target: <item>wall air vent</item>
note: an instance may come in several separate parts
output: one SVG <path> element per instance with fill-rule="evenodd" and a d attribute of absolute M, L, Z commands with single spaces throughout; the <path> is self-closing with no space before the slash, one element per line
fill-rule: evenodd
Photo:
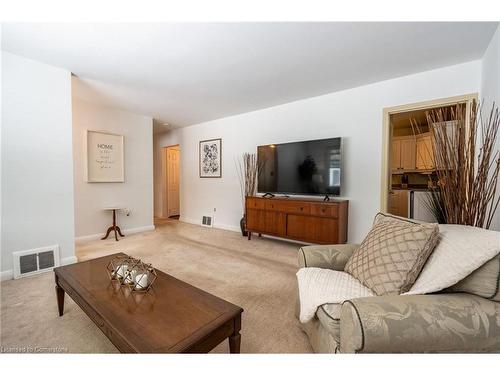
<path fill-rule="evenodd" d="M 211 227 L 213 226 L 213 221 L 211 216 L 203 216 L 202 219 L 202 226 Z"/>
<path fill-rule="evenodd" d="M 13 253 L 14 267 L 14 278 L 16 279 L 21 277 L 33 275 L 52 270 L 55 267 L 59 266 L 59 246 L 57 245 L 16 252 Z"/>

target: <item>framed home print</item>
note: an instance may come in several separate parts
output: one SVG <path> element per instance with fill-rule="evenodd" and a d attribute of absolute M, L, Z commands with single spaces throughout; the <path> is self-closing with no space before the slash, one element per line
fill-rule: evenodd
<path fill-rule="evenodd" d="M 200 141 L 199 146 L 199 174 L 200 178 L 221 178 L 222 174 L 222 138 L 212 139 L 208 140 Z"/>
<path fill-rule="evenodd" d="M 86 170 L 87 182 L 124 182 L 124 146 L 123 135 L 115 134 L 102 131 L 86 130 L 86 151 L 87 157 Z"/>

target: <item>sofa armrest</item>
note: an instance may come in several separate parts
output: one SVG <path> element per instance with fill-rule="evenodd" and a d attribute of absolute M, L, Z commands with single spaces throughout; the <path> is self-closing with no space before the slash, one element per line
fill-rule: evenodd
<path fill-rule="evenodd" d="M 464 293 L 449 294 L 386 296 L 362 298 L 344 302 L 341 312 L 340 325 L 340 352 L 345 353 L 385 353 L 408 352 L 419 353 L 434 352 L 500 352 L 500 303 Z"/>
<path fill-rule="evenodd" d="M 360 245 L 348 244 L 342 244 L 340 245 L 323 245 L 305 246 L 299 249 L 298 254 L 298 260 L 299 268 L 311 267 L 324 268 L 341 271 L 343 270 L 348 260 L 354 251 Z"/>

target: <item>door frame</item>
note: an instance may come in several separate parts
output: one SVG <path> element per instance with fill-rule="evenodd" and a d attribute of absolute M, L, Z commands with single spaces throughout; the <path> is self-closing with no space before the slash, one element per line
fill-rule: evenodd
<path fill-rule="evenodd" d="M 162 189 L 162 199 L 161 212 L 162 218 L 169 218 L 168 211 L 168 178 L 167 167 L 168 163 L 167 154 L 167 149 L 169 148 L 178 147 L 179 151 L 179 191 L 180 189 L 180 158 L 180 144 L 171 145 L 162 147 L 162 169 L 161 173 Z M 180 212 L 180 197 L 179 199 L 179 214 Z"/>
<path fill-rule="evenodd" d="M 470 110 L 470 106 L 473 100 L 478 101 L 479 95 L 478 93 L 472 93 L 463 95 L 431 100 L 384 108 L 383 110 L 382 131 L 382 157 L 381 180 L 380 207 L 380 211 L 385 213 L 388 212 L 388 199 L 391 173 L 391 169 L 389 165 L 390 159 L 391 136 L 390 121 L 390 116 L 397 113 L 436 108 L 461 103 L 466 103 L 466 118 L 469 118 Z"/>

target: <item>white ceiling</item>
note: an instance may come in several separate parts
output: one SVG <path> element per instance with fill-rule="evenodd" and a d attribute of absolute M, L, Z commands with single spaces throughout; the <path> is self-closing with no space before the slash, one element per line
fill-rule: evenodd
<path fill-rule="evenodd" d="M 174 126 L 183 126 L 246 112 L 400 76 L 481 58 L 496 28 L 499 23 L 332 23 L 203 23 L 93 24 L 2 24 L 2 49 L 14 53 L 68 69 L 80 78 L 75 89 L 77 96 L 150 116 Z"/>

